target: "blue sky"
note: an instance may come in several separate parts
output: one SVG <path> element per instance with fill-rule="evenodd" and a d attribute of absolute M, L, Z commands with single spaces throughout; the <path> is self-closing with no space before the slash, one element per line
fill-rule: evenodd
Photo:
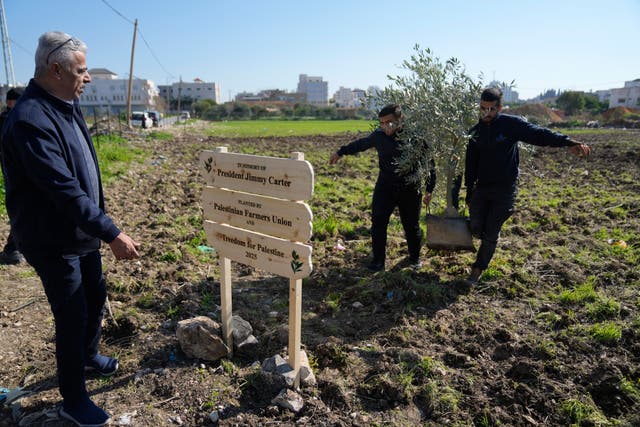
<path fill-rule="evenodd" d="M 133 76 L 152 79 L 156 84 L 167 84 L 179 80 L 192 81 L 195 77 L 220 83 L 223 102 L 238 92 L 277 88 L 295 91 L 299 74 L 319 75 L 329 82 L 330 97 L 340 86 L 366 89 L 369 85 L 385 86 L 389 84 L 387 76 L 401 74 L 400 64 L 411 55 L 415 44 L 431 49 L 441 60 L 457 57 L 473 77 L 483 74 L 483 81 L 497 80 L 515 83 L 521 98 L 530 98 L 547 89 L 592 90 L 622 87 L 625 81 L 640 78 L 640 0 L 501 0 L 469 1 L 455 0 L 343 1 L 325 0 L 316 2 L 275 0 L 185 0 L 181 1 L 119 0 L 52 1 L 48 0 L 4 0 L 16 80 L 25 84 L 34 72 L 33 58 L 39 35 L 50 30 L 64 31 L 85 41 L 89 47 L 87 66 L 107 68 L 124 78 L 128 77 L 133 31 L 133 19 L 137 19 L 142 37 L 137 38 Z M 4 68 L 0 68 L 1 83 L 7 82 Z"/>

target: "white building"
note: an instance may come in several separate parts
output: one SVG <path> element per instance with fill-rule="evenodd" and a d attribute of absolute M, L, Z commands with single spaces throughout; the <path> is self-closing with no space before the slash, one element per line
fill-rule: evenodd
<path fill-rule="evenodd" d="M 512 88 L 508 85 L 502 82 L 497 81 L 493 80 L 495 81 L 490 82 L 488 86 L 493 87 L 499 88 L 502 92 L 503 96 L 503 103 L 513 103 L 519 101 L 519 93 Z"/>
<path fill-rule="evenodd" d="M 377 112 L 383 107 L 380 103 L 380 101 L 375 99 L 379 94 L 382 90 L 377 86 L 369 86 L 367 90 L 367 96 L 369 97 L 368 104 L 365 106 L 368 110 Z"/>
<path fill-rule="evenodd" d="M 353 101 L 354 108 L 363 108 L 365 105 L 367 92 L 364 90 L 356 88 L 352 91 Z"/>
<path fill-rule="evenodd" d="M 609 108 L 619 107 L 618 106 L 634 108 L 640 108 L 640 79 L 637 79 L 625 82 L 624 88 L 611 89 L 611 94 L 609 102 Z"/>
<path fill-rule="evenodd" d="M 605 102 L 609 103 L 611 98 L 611 89 L 606 89 L 608 90 L 599 90 L 595 91 L 595 93 L 598 98 L 599 102 Z"/>
<path fill-rule="evenodd" d="M 87 114 L 92 114 L 96 112 L 99 114 L 105 114 L 108 109 L 113 113 L 118 113 L 122 111 L 126 111 L 127 105 L 129 79 L 119 79 L 116 74 L 104 68 L 96 68 L 88 71 L 91 76 L 92 80 L 85 88 L 84 92 L 80 97 L 80 105 Z M 146 79 L 134 78 L 132 82 L 131 110 L 152 110 L 156 109 L 156 98 L 158 95 L 158 91 L 153 81 Z"/>
<path fill-rule="evenodd" d="M 309 76 L 305 74 L 300 74 L 297 88 L 297 92 L 306 94 L 308 103 L 314 105 L 324 106 L 328 105 L 328 82 L 324 81 L 321 76 Z"/>
<path fill-rule="evenodd" d="M 335 93 L 333 97 L 334 103 L 337 108 L 363 108 L 365 101 L 366 91 L 359 89 L 354 89 L 346 88 L 341 86 Z"/>
<path fill-rule="evenodd" d="M 340 88 L 334 93 L 333 98 L 335 106 L 339 108 L 351 108 L 352 103 L 353 99 L 352 94 L 352 89 L 340 86 Z"/>
<path fill-rule="evenodd" d="M 161 97 L 168 101 L 171 99 L 175 100 L 179 97 L 183 100 L 190 99 L 188 100 L 197 101 L 207 99 L 214 100 L 216 104 L 220 104 L 220 85 L 214 82 L 205 82 L 198 78 L 197 78 L 192 82 L 186 82 L 182 81 L 173 83 L 170 85 L 160 85 L 159 88 Z"/>

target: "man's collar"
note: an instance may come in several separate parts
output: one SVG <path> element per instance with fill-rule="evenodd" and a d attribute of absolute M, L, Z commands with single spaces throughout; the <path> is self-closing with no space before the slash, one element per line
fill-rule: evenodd
<path fill-rule="evenodd" d="M 75 101 L 69 101 L 63 100 L 55 96 L 49 92 L 43 87 L 34 79 L 31 79 L 25 93 L 29 92 L 34 94 L 35 96 L 43 98 L 50 102 L 54 107 L 59 109 L 62 112 L 66 114 L 72 115 L 75 108 Z"/>

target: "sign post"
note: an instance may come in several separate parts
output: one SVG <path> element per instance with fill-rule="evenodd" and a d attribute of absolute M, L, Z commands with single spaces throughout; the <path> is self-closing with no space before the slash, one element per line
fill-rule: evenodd
<path fill-rule="evenodd" d="M 232 306 L 231 277 L 231 260 L 289 278 L 289 363 L 295 374 L 294 386 L 299 387 L 301 331 L 302 279 L 312 272 L 311 256 L 312 248 L 308 244 L 312 231 L 312 212 L 304 201 L 312 198 L 314 182 L 313 170 L 309 162 L 305 161 L 303 153 L 292 153 L 289 159 L 229 153 L 226 147 L 219 147 L 214 151 L 202 151 L 200 161 L 206 184 L 202 199 L 205 231 L 209 244 L 218 250 L 221 274 L 221 312 L 224 341 L 232 352 L 233 340 L 231 328 Z"/>

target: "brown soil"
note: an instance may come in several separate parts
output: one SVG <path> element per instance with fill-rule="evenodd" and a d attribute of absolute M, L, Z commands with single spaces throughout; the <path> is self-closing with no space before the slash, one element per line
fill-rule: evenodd
<path fill-rule="evenodd" d="M 523 116 L 537 123 L 546 124 L 563 122 L 565 120 L 561 116 L 550 108 L 542 104 L 526 104 L 503 111 L 509 115 L 510 114 Z"/>
<path fill-rule="evenodd" d="M 616 107 L 609 109 L 602 113 L 603 119 L 606 120 L 612 120 L 617 118 L 622 117 L 628 114 L 640 114 L 640 110 L 626 107 Z"/>
<path fill-rule="evenodd" d="M 125 231 L 144 244 L 139 262 L 117 262 L 105 248 L 103 253 L 113 317 L 107 316 L 102 351 L 119 357 L 122 366 L 112 379 L 92 377 L 87 381 L 96 402 L 111 413 L 115 422 L 137 426 L 213 426 L 208 414 L 217 409 L 221 425 L 416 426 L 420 425 L 535 426 L 569 425 L 579 420 L 562 406 L 571 398 L 599 411 L 582 425 L 598 425 L 596 414 L 626 425 L 640 425 L 640 272 L 636 263 L 640 242 L 640 132 L 582 135 L 595 149 L 592 161 L 573 160 L 558 150 L 541 150 L 523 167 L 518 211 L 505 228 L 494 262 L 495 274 L 471 290 L 458 279 L 464 276 L 472 256 L 423 250 L 424 267 L 416 273 L 405 267 L 404 240 L 399 230 L 389 240 L 390 271 L 374 275 L 363 268 L 370 242 L 367 230 L 357 230 L 349 236 L 313 238 L 313 274 L 304 281 L 302 342 L 312 362 L 319 386 L 301 389 L 306 404 L 298 415 L 271 404 L 281 386 L 257 374 L 254 364 L 276 354 L 286 356 L 288 291 L 286 280 L 233 262 L 234 312 L 250 322 L 260 343 L 254 354 L 234 356 L 230 363 L 205 363 L 187 358 L 180 350 L 174 331 L 178 320 L 204 314 L 219 320 L 219 272 L 216 258 L 189 248 L 202 237 L 200 199 L 202 184 L 197 165 L 199 151 L 225 145 L 232 151 L 287 157 L 291 151 L 327 153 L 313 165 L 316 175 L 348 184 L 354 171 L 326 166 L 330 152 L 353 136 L 289 138 L 223 139 L 202 136 L 194 125 L 168 141 L 135 140 L 135 144 L 147 148 L 153 155 L 105 188 L 109 213 Z M 34 417 L 30 425 L 65 426 L 65 422 L 37 415 L 58 405 L 52 318 L 40 284 L 30 266 L 0 266 L 0 387 L 23 387 L 35 393 L 20 400 L 20 413 Z M 567 306 L 553 296 L 590 280 L 594 275 L 597 292 L 620 303 L 620 312 L 610 320 L 623 326 L 620 340 L 607 345 L 596 341 L 586 332 L 595 321 L 587 316 L 584 305 Z M 311 200 L 314 216 L 320 217 L 330 208 L 338 218 L 369 215 L 366 209 L 343 206 L 344 196 L 336 200 Z M 630 234 L 628 253 L 610 249 L 603 236 L 614 228 Z M 0 426 L 15 426 L 10 407 L 0 411 Z M 348 250 L 334 251 L 336 237 L 342 237 Z M 0 224 L 0 235 L 6 235 L 6 220 Z"/>

